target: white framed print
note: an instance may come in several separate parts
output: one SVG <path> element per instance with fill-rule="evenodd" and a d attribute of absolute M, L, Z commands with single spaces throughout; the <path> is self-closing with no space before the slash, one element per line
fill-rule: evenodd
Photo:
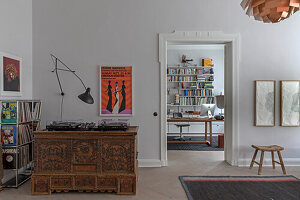
<path fill-rule="evenodd" d="M 1 96 L 21 96 L 22 94 L 22 59 L 19 57 L 6 53 L 0 52 L 0 68 L 1 82 L 0 87 L 1 85 Z"/>
<path fill-rule="evenodd" d="M 273 80 L 256 80 L 255 83 L 255 110 L 254 125 L 257 126 L 263 126 L 268 127 L 275 126 L 275 89 L 276 85 L 274 84 L 277 83 Z"/>
<path fill-rule="evenodd" d="M 295 125 L 296 127 L 300 126 L 300 80 L 284 80 L 280 81 L 280 126 L 294 127 Z"/>
<path fill-rule="evenodd" d="M 100 79 L 99 77 L 100 83 L 100 108 L 99 110 L 100 116 L 132 116 L 133 114 L 134 106 L 133 95 L 134 91 L 133 78 L 133 66 L 101 66 L 100 69 Z"/>

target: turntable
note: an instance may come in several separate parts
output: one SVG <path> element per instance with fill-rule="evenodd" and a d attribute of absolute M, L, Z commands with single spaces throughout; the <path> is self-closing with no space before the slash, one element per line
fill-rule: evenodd
<path fill-rule="evenodd" d="M 46 124 L 46 129 L 49 131 L 126 131 L 128 128 L 129 124 L 128 120 L 117 120 L 105 119 L 98 122 L 98 125 L 95 124 L 97 123 L 91 122 L 71 121 L 51 121 L 47 126 Z"/>
<path fill-rule="evenodd" d="M 128 120 L 101 120 L 100 122 L 99 120 L 98 127 L 99 129 L 105 131 L 117 130 L 122 131 L 126 131 L 128 128 L 129 124 Z"/>
<path fill-rule="evenodd" d="M 91 130 L 98 127 L 96 127 L 94 122 L 84 122 L 66 121 L 51 121 L 47 126 L 46 124 L 46 129 L 50 131 L 76 131 Z"/>

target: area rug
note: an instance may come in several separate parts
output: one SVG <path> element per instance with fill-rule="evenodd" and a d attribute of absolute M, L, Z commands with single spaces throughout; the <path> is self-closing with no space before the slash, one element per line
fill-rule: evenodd
<path fill-rule="evenodd" d="M 179 178 L 181 182 L 189 200 L 300 200 L 300 180 L 293 176 L 180 176 Z"/>
<path fill-rule="evenodd" d="M 212 139 L 212 146 L 210 146 L 206 144 L 198 144 L 180 143 L 168 143 L 167 145 L 167 149 L 170 150 L 179 150 L 198 151 L 224 151 L 224 148 L 218 148 L 218 136 L 213 136 Z M 191 139 L 193 141 L 204 141 L 204 136 L 192 136 Z M 172 141 L 175 136 L 169 136 L 167 137 L 168 141 Z M 209 137 L 208 135 L 208 139 L 209 141 Z"/>

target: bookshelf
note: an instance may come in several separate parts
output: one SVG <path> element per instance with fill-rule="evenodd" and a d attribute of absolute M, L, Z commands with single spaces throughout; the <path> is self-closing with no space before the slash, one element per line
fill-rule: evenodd
<path fill-rule="evenodd" d="M 3 181 L 4 179 L 3 187 L 13 187 L 18 188 L 22 184 L 29 180 L 33 171 L 33 131 L 38 130 L 40 125 L 41 107 L 41 100 L 0 100 L 1 106 L 1 119 L 0 123 L 1 135 L 2 153 L 3 163 L 1 167 L 3 166 L 4 176 Z"/>
<path fill-rule="evenodd" d="M 173 114 L 171 113 L 176 111 L 172 109 L 177 109 L 176 113 L 177 112 L 183 112 L 183 109 L 188 110 L 192 110 L 196 111 L 201 104 L 214 104 L 215 102 L 214 94 L 213 90 L 215 85 L 213 85 L 215 76 L 213 66 L 202 66 L 194 64 L 190 64 L 184 63 L 185 64 L 172 65 L 168 65 L 167 70 L 167 98 L 168 114 Z"/>

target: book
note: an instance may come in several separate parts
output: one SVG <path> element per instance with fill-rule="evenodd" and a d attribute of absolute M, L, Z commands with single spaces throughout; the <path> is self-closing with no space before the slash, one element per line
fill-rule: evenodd
<path fill-rule="evenodd" d="M 16 103 L 10 102 L 2 102 L 1 118 L 1 122 L 4 123 L 16 123 L 17 117 L 17 110 Z"/>
<path fill-rule="evenodd" d="M 202 59 L 202 65 L 205 67 L 209 67 L 213 66 L 212 59 Z"/>
<path fill-rule="evenodd" d="M 17 129 L 16 125 L 2 125 L 1 128 L 1 142 L 3 146 L 12 146 L 16 145 L 16 141 Z"/>

